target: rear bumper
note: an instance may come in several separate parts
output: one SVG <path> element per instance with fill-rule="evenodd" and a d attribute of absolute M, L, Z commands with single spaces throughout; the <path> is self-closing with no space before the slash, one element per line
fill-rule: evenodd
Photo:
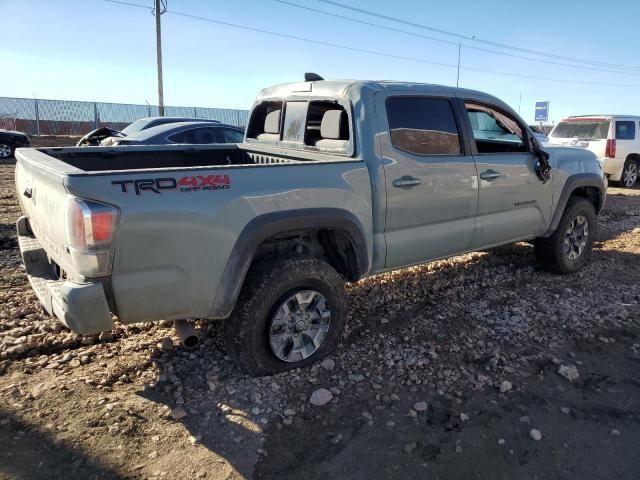
<path fill-rule="evenodd" d="M 31 232 L 27 217 L 23 216 L 17 221 L 17 229 L 20 249 L 25 269 L 30 283 L 40 302 L 49 314 L 56 317 L 66 325 L 70 330 L 83 334 L 96 333 L 113 329 L 113 322 L 102 283 L 97 282 L 79 283 L 57 278 L 55 267 L 49 260 L 45 250 Z"/>
<path fill-rule="evenodd" d="M 616 181 L 620 180 L 620 179 L 624 165 L 624 159 L 620 158 L 603 157 L 599 158 L 600 163 L 601 162 L 604 173 L 613 180 Z"/>

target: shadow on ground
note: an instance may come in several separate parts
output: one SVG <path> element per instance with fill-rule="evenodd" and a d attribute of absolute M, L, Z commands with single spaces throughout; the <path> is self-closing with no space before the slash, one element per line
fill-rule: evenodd
<path fill-rule="evenodd" d="M 88 456 L 81 447 L 73 446 L 62 440 L 56 439 L 48 432 L 37 426 L 25 422 L 4 408 L 0 408 L 0 416 L 3 420 L 0 426 L 0 472 L 8 478 L 17 480 L 46 479 L 121 479 L 121 475 Z"/>

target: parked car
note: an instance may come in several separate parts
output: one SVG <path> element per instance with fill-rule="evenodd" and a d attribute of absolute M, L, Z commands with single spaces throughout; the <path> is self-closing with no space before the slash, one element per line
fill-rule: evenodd
<path fill-rule="evenodd" d="M 638 179 L 638 174 L 640 167 L 640 116 L 606 115 L 589 115 L 585 116 L 571 116 L 559 122 L 551 132 L 549 141 L 551 145 L 563 145 L 577 147 L 589 150 L 595 153 L 601 162 L 604 172 L 610 180 L 617 182 L 621 186 L 629 188 L 634 186 Z"/>
<path fill-rule="evenodd" d="M 217 120 L 213 120 L 184 117 L 147 117 L 138 120 L 132 123 L 120 131 L 107 127 L 100 127 L 88 133 L 79 140 L 76 145 L 79 146 L 112 145 L 117 138 L 126 137 L 130 135 L 135 134 L 146 129 L 169 123 L 186 122 L 191 122 L 195 121 L 199 122 L 216 123 L 221 123 Z"/>
<path fill-rule="evenodd" d="M 16 148 L 31 146 L 29 136 L 22 132 L 0 129 L 0 159 L 7 159 L 13 157 Z"/>
<path fill-rule="evenodd" d="M 169 123 L 144 129 L 140 131 L 130 134 L 122 138 L 118 137 L 114 137 L 111 145 L 152 145 L 175 144 L 203 144 L 226 143 L 242 143 L 244 136 L 244 130 L 234 126 L 219 123 L 203 122 L 181 122 L 179 123 Z"/>
<path fill-rule="evenodd" d="M 523 240 L 533 241 L 538 262 L 544 268 L 561 273 L 577 272 L 589 261 L 596 231 L 597 215 L 605 203 L 606 180 L 595 155 L 587 150 L 557 147 L 542 149 L 527 125 L 509 106 L 489 94 L 444 86 L 396 82 L 320 80 L 265 88 L 255 101 L 243 144 L 188 147 L 177 145 L 100 148 L 19 149 L 15 183 L 24 215 L 17 222 L 18 237 L 26 272 L 42 305 L 75 332 L 88 333 L 112 330 L 114 313 L 123 324 L 163 319 L 176 321 L 177 334 L 186 341 L 184 318 L 224 319 L 224 337 L 228 353 L 246 373 L 262 375 L 304 366 L 325 357 L 339 342 L 348 313 L 343 281 L 354 281 L 375 273 Z"/>

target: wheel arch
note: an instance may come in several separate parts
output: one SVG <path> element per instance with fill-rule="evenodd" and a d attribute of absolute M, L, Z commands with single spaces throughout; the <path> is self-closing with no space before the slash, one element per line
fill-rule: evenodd
<path fill-rule="evenodd" d="M 246 278 L 247 273 L 252 264 L 270 254 L 278 255 L 278 250 L 270 247 L 286 244 L 299 245 L 309 254 L 322 258 L 319 248 L 326 255 L 325 260 L 347 280 L 354 281 L 366 274 L 371 268 L 371 257 L 364 228 L 356 216 L 348 211 L 335 208 L 311 208 L 292 211 L 273 212 L 261 215 L 255 218 L 246 225 L 239 236 L 228 259 L 209 314 L 210 318 L 226 318 L 231 314 Z"/>
<path fill-rule="evenodd" d="M 625 162 L 629 160 L 635 160 L 640 166 L 640 153 L 631 153 L 626 157 Z"/>
<path fill-rule="evenodd" d="M 596 214 L 600 212 L 604 206 L 606 195 L 606 185 L 603 177 L 595 173 L 583 172 L 585 173 L 574 174 L 567 179 L 555 208 L 549 228 L 541 237 L 548 237 L 554 233 L 558 226 L 570 197 L 580 197 L 588 200 L 593 204 Z"/>

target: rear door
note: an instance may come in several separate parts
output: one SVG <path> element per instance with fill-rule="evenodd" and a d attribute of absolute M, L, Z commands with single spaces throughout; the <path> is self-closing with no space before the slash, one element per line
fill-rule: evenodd
<path fill-rule="evenodd" d="M 464 142 L 460 134 L 460 117 L 455 112 L 455 104 L 446 94 L 423 96 L 383 92 L 376 94 L 376 111 L 385 113 L 379 115 L 379 146 L 384 166 L 387 200 L 385 227 L 385 237 L 387 244 L 386 268 L 391 268 L 413 264 L 467 250 L 473 235 L 478 191 L 476 169 L 472 156 L 465 154 Z"/>
<path fill-rule="evenodd" d="M 539 235 L 546 230 L 550 222 L 552 199 L 552 181 L 543 184 L 536 173 L 537 158 L 531 150 L 526 128 L 521 121 L 501 107 L 486 102 L 466 99 L 464 105 L 472 150 L 478 172 L 479 192 L 475 232 L 470 248 L 477 249 L 489 247 Z"/>

